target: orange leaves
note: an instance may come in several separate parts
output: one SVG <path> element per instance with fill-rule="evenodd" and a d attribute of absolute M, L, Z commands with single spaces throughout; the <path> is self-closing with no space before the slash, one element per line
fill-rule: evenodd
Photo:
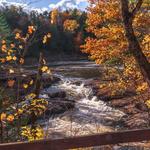
<path fill-rule="evenodd" d="M 10 114 L 7 115 L 6 113 L 1 113 L 0 116 L 0 120 L 2 121 L 6 121 L 10 122 L 10 123 L 14 121 L 15 117 L 14 119 L 14 115 Z"/>
<path fill-rule="evenodd" d="M 12 49 L 15 48 L 15 44 L 11 43 L 10 46 Z"/>
<path fill-rule="evenodd" d="M 28 26 L 28 33 L 31 34 L 35 31 L 35 27 L 33 26 Z"/>
<path fill-rule="evenodd" d="M 98 63 L 104 63 L 114 58 L 115 57 L 120 59 L 124 51 L 127 47 L 127 42 L 126 40 L 124 31 L 123 26 L 121 23 L 121 19 L 120 15 L 121 15 L 119 7 L 119 2 L 110 0 L 106 3 L 105 1 L 99 1 L 93 0 L 92 3 L 97 5 L 93 5 L 88 9 L 89 11 L 88 15 L 87 24 L 88 24 L 87 31 L 92 33 L 93 35 L 94 33 L 94 38 L 87 38 L 85 45 L 81 48 L 83 48 L 83 52 L 90 54 L 90 57 Z"/>
<path fill-rule="evenodd" d="M 79 25 L 76 20 L 68 19 L 66 20 L 65 21 L 63 25 L 65 30 L 67 31 L 71 31 L 72 32 L 76 30 L 79 26 Z"/>
<path fill-rule="evenodd" d="M 23 58 L 19 58 L 21 59 L 19 60 L 20 64 L 24 64 L 24 59 Z"/>
<path fill-rule="evenodd" d="M 13 122 L 15 118 L 14 119 L 14 115 L 11 114 L 7 116 L 7 121 L 12 122 Z"/>
<path fill-rule="evenodd" d="M 145 82 L 143 83 L 137 87 L 136 91 L 140 93 L 146 91 L 148 88 L 148 84 Z"/>
<path fill-rule="evenodd" d="M 6 61 L 6 59 L 4 58 L 0 58 L 0 62 L 3 63 L 7 62 Z"/>
<path fill-rule="evenodd" d="M 6 113 L 1 113 L 0 116 L 0 120 L 3 121 L 6 119 Z"/>
<path fill-rule="evenodd" d="M 104 1 L 90 0 L 91 5 L 88 9 L 87 20 L 87 31 L 94 35 L 93 38 L 87 38 L 86 42 L 84 46 L 82 46 L 82 51 L 89 54 L 92 59 L 99 63 L 105 63 L 105 61 L 109 60 L 115 57 L 124 60 L 125 57 L 129 57 L 124 55 L 128 47 L 128 43 L 126 38 L 125 35 L 124 27 L 122 23 L 122 17 L 120 8 L 120 4 L 118 0 L 112 0 Z M 141 36 L 139 40 L 143 39 L 142 43 L 143 49 L 148 49 L 150 41 L 149 42 L 148 29 L 149 21 L 147 11 L 143 11 L 145 12 L 139 12 L 135 19 L 134 18 L 134 23 L 135 33 L 137 33 Z M 148 52 L 147 53 L 145 52 L 149 57 Z"/>
<path fill-rule="evenodd" d="M 128 52 L 128 42 L 126 38 L 125 33 L 124 27 L 122 21 L 122 17 L 120 3 L 118 0 L 110 0 L 106 1 L 98 0 L 90 0 L 90 5 L 88 9 L 87 19 L 86 23 L 87 23 L 87 30 L 91 35 L 85 40 L 85 44 L 81 46 L 83 52 L 89 54 L 90 59 L 95 60 L 95 63 L 108 65 L 110 62 L 112 66 L 113 65 L 117 65 L 117 67 L 115 68 L 117 77 L 117 84 L 114 84 L 115 89 L 118 90 L 122 89 L 125 90 L 127 85 L 128 86 L 134 85 L 134 90 L 141 91 L 147 87 L 141 83 L 145 84 L 138 65 L 132 54 Z M 141 11 L 139 11 L 134 20 L 133 27 L 134 25 L 134 31 L 141 45 L 143 52 L 150 61 L 150 54 L 149 47 L 150 49 L 149 27 L 150 21 L 149 16 L 150 14 L 145 6 L 143 5 Z M 118 65 L 122 69 L 117 69 Z M 140 85 L 136 87 L 135 83 Z M 110 73 L 113 75 L 114 77 L 114 73 Z"/>
<path fill-rule="evenodd" d="M 6 44 L 3 44 L 1 48 L 2 52 L 6 52 L 7 46 L 6 48 Z"/>
<path fill-rule="evenodd" d="M 51 24 L 56 24 L 57 23 L 58 11 L 59 10 L 55 9 L 51 12 Z"/>

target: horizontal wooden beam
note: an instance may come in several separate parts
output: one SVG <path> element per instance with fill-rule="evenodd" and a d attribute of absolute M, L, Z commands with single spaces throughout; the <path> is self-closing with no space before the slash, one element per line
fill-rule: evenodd
<path fill-rule="evenodd" d="M 9 143 L 7 144 L 0 144 L 0 150 L 60 150 L 77 148 L 86 147 L 98 146 L 107 145 L 117 144 L 122 143 L 137 142 L 150 140 L 150 129 L 145 129 L 141 130 L 134 130 L 118 132 L 112 132 L 100 134 L 86 136 L 74 137 L 62 139 L 58 139 L 52 140 L 50 139 L 31 142 Z"/>

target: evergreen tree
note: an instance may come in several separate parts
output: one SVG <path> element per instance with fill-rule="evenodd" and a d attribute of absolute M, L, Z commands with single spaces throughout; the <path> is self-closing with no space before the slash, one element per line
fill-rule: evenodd
<path fill-rule="evenodd" d="M 10 28 L 6 20 L 5 16 L 1 13 L 0 14 L 0 40 L 4 39 L 8 39 L 11 35 Z"/>

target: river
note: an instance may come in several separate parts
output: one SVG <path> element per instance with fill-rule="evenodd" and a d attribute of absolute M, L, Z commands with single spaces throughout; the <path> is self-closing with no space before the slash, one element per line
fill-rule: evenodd
<path fill-rule="evenodd" d="M 121 119 L 124 115 L 124 113 L 116 109 L 112 108 L 102 101 L 95 96 L 91 87 L 87 83 L 92 81 L 93 79 L 101 76 L 101 68 L 97 65 L 92 62 L 84 61 L 79 61 L 81 62 L 75 61 L 77 62 L 59 62 L 50 64 L 54 74 L 59 77 L 61 81 L 44 90 L 44 94 L 46 94 L 54 91 L 61 90 L 65 91 L 67 95 L 67 99 L 76 101 L 74 108 L 63 113 L 49 118 L 41 121 L 41 123 L 44 127 L 45 133 L 46 133 L 46 137 L 51 138 L 59 138 L 73 136 L 84 135 L 98 133 L 113 131 L 118 129 L 120 126 L 112 124 Z"/>

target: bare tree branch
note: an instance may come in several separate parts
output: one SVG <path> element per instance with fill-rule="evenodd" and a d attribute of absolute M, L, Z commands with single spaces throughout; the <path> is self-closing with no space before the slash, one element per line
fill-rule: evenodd
<path fill-rule="evenodd" d="M 138 0 L 138 1 L 135 7 L 131 13 L 131 14 L 132 19 L 134 19 L 134 18 L 136 14 L 139 10 L 140 9 L 143 2 L 143 0 Z"/>

